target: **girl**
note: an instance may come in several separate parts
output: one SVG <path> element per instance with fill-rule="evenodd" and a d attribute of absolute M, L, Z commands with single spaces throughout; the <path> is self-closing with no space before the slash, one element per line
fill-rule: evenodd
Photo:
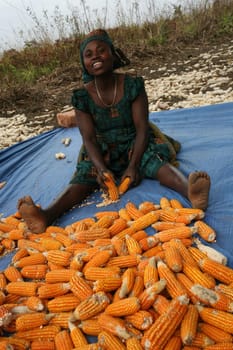
<path fill-rule="evenodd" d="M 80 152 L 76 171 L 67 188 L 48 208 L 42 209 L 35 205 L 31 197 L 27 196 L 19 200 L 18 209 L 22 217 L 26 222 L 30 230 L 36 233 L 44 232 L 47 226 L 69 209 L 83 201 L 91 192 L 100 187 L 104 188 L 104 173 L 109 172 L 117 179 L 122 181 L 126 177 L 130 177 L 131 186 L 137 186 L 142 178 L 149 178 L 158 180 L 161 184 L 178 192 L 189 199 L 194 208 L 206 209 L 207 205 L 210 186 L 210 179 L 208 174 L 202 171 L 191 173 L 187 179 L 174 165 L 176 153 L 179 149 L 179 143 L 164 135 L 154 126 L 149 123 L 148 101 L 142 77 L 135 77 L 114 71 L 115 69 L 128 64 L 128 60 L 119 49 L 116 49 L 106 31 L 100 29 L 89 33 L 80 45 L 80 57 L 83 70 L 83 76 L 84 84 L 83 88 L 75 90 L 72 97 L 72 103 L 75 111 L 67 114 L 58 114 L 58 121 L 60 125 L 65 127 L 78 126 L 83 140 L 83 146 Z"/>

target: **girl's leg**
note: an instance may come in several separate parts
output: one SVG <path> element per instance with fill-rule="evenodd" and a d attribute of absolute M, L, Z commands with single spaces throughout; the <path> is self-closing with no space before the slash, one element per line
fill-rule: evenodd
<path fill-rule="evenodd" d="M 168 163 L 164 164 L 159 170 L 157 174 L 157 178 L 160 183 L 161 184 L 174 190 L 189 199 L 191 203 L 193 208 L 199 208 L 205 210 L 208 204 L 208 199 L 210 187 L 210 179 L 209 175 L 205 172 L 201 171 L 197 171 L 190 174 L 188 178 L 187 178 L 175 167 Z"/>
<path fill-rule="evenodd" d="M 64 192 L 61 193 L 50 206 L 45 209 L 39 207 L 35 204 L 30 196 L 22 197 L 18 202 L 18 210 L 22 217 L 25 221 L 31 231 L 35 233 L 41 233 L 45 231 L 47 226 L 51 225 L 54 221 L 56 219 L 76 205 L 81 203 L 95 188 L 93 186 L 81 184 L 72 184 L 67 187 Z"/>

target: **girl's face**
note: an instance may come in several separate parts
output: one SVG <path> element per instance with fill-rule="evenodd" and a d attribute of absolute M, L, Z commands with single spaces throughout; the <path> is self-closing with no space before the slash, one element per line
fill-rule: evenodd
<path fill-rule="evenodd" d="M 95 40 L 87 44 L 83 53 L 83 59 L 84 65 L 86 69 L 90 75 L 100 75 L 109 72 L 113 70 L 113 57 L 110 46 L 103 41 Z"/>

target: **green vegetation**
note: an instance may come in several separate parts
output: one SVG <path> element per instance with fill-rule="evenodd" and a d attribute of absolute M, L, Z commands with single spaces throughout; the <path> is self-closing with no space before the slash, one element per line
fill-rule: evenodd
<path fill-rule="evenodd" d="M 155 7 L 155 1 L 148 0 L 148 13 L 141 14 L 139 8 L 139 0 L 133 1 L 126 12 L 121 5 L 121 0 L 116 2 L 116 27 L 107 28 L 107 20 L 108 8 L 101 9 L 101 16 L 99 12 L 91 13 L 90 8 L 86 6 L 85 0 L 81 0 L 82 9 L 74 8 L 71 16 L 64 16 L 56 7 L 53 16 L 49 18 L 48 13 L 44 10 L 44 21 L 39 20 L 34 12 L 28 8 L 28 13 L 35 25 L 31 34 L 33 39 L 25 42 L 25 46 L 20 51 L 12 49 L 5 51 L 0 60 L 0 76 L 1 84 L 0 91 L 2 96 L 15 97 L 16 93 L 27 90 L 46 77 L 66 71 L 71 66 L 75 66 L 76 71 L 79 66 L 79 45 L 85 31 L 100 27 L 108 29 L 115 43 L 127 51 L 132 47 L 153 49 L 170 47 L 171 48 L 196 42 L 206 42 L 210 43 L 222 37 L 233 38 L 233 0 L 191 0 L 191 4 L 186 0 L 186 5 L 171 6 L 170 12 L 158 14 Z M 51 33 L 58 32 L 59 39 L 53 40 Z M 22 31 L 19 35 L 23 36 Z"/>

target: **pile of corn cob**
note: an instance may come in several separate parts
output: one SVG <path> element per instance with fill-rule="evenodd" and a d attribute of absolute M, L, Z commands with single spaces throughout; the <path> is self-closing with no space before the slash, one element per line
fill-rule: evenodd
<path fill-rule="evenodd" d="M 184 208 L 179 201 L 162 197 L 159 204 L 144 202 L 137 206 L 130 201 L 118 211 L 98 211 L 94 217 L 80 220 L 65 227 L 49 226 L 43 234 L 32 234 L 17 213 L 0 221 L 1 246 L 8 251 L 12 249 L 16 250 L 11 263 L 0 275 L 0 349 L 64 350 L 129 349 L 164 350 L 233 349 L 233 269 L 225 265 L 226 261 L 222 255 L 214 250 L 205 249 L 203 244 L 194 245 L 194 240 L 198 237 L 207 242 L 213 242 L 216 238 L 216 232 L 204 222 L 204 212 L 199 209 Z M 88 344 L 88 336 L 94 336 L 93 343 Z M 148 235 L 146 229 L 154 230 L 154 235 Z"/>

